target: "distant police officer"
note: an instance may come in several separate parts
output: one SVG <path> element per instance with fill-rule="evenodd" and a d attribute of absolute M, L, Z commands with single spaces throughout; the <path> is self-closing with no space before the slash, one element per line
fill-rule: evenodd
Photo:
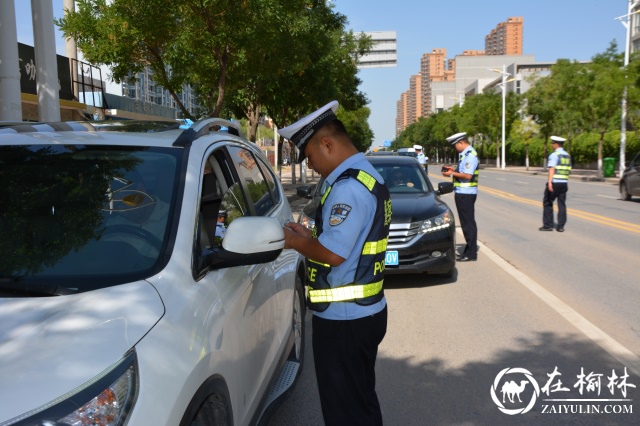
<path fill-rule="evenodd" d="M 475 205 L 478 189 L 479 164 L 476 151 L 468 142 L 466 132 L 457 133 L 447 138 L 447 141 L 452 144 L 459 154 L 459 162 L 455 169 L 447 166 L 443 167 L 442 174 L 447 177 L 452 177 L 454 184 L 454 198 L 461 226 L 466 243 L 464 251 L 456 260 L 463 262 L 477 260 L 477 227 L 475 219 Z"/>
<path fill-rule="evenodd" d="M 415 145 L 413 146 L 417 155 L 416 157 L 418 161 L 425 170 L 426 170 L 427 166 L 427 158 L 423 153 L 422 146 L 420 145 Z"/>
<path fill-rule="evenodd" d="M 557 225 L 556 230 L 563 233 L 567 218 L 566 213 L 566 195 L 568 191 L 568 180 L 571 170 L 571 156 L 562 148 L 566 139 L 558 136 L 551 136 L 552 145 L 554 152 L 549 155 L 547 164 L 548 170 L 548 180 L 545 186 L 543 201 L 543 226 L 538 229 L 541 231 L 552 231 L 554 227 L 553 202 L 557 199 L 558 203 Z"/>
<path fill-rule="evenodd" d="M 226 210 L 220 210 L 218 214 L 216 225 L 215 237 L 224 238 L 226 231 L 225 222 L 227 215 L 227 214 Z"/>
<path fill-rule="evenodd" d="M 375 365 L 378 348 L 387 330 L 387 311 L 383 288 L 384 263 L 391 215 L 391 200 L 383 179 L 353 144 L 343 125 L 336 117 L 337 101 L 333 101 L 301 120 L 280 130 L 280 134 L 296 144 L 301 154 L 298 161 L 308 158 L 308 165 L 322 176 L 329 185 L 316 212 L 314 229 L 310 230 L 300 224 L 290 223 L 285 226 L 285 247 L 294 249 L 307 258 L 308 273 L 307 304 L 313 312 L 312 327 L 312 341 L 317 381 L 324 420 L 327 425 L 382 425 L 380 405 L 375 390 Z"/>

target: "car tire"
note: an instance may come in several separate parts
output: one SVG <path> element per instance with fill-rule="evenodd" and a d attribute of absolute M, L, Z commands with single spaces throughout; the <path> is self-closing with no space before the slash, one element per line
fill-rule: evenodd
<path fill-rule="evenodd" d="M 631 200 L 631 196 L 627 188 L 626 182 L 622 181 L 620 185 L 620 189 L 621 199 L 625 201 L 629 201 Z"/>
<path fill-rule="evenodd" d="M 191 402 L 179 426 L 233 426 L 233 414 L 228 391 L 224 383 L 220 380 L 210 380 L 201 386 Z"/>
<path fill-rule="evenodd" d="M 300 276 L 296 274 L 294 297 L 294 302 L 292 318 L 292 332 L 294 336 L 294 344 L 291 350 L 288 360 L 297 362 L 301 365 L 298 370 L 299 375 L 301 371 L 304 363 L 305 335 L 305 317 L 306 313 L 305 296 L 304 290 Z"/>

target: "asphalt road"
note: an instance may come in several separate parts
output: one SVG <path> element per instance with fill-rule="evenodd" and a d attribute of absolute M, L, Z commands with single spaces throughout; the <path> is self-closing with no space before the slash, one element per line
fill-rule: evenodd
<path fill-rule="evenodd" d="M 542 218 L 541 204 L 545 175 L 481 170 L 481 191 L 476 206 L 480 245 L 479 262 L 459 263 L 453 279 L 414 275 L 386 277 L 385 284 L 389 310 L 388 333 L 380 347 L 377 366 L 377 389 L 386 425 L 452 425 L 537 424 L 624 425 L 639 424 L 640 348 L 640 280 L 638 272 L 638 256 L 640 245 L 640 200 L 621 202 L 614 179 L 600 182 L 571 179 L 568 199 L 569 219 L 564 233 L 538 231 Z M 271 419 L 270 425 L 322 425 L 310 344 L 311 326 L 307 318 L 306 363 L 296 388 Z M 520 387 L 523 404 L 500 393 L 504 384 L 511 380 Z M 452 193 L 443 197 L 455 211 Z M 518 414 L 504 414 L 498 405 L 507 410 L 522 411 Z M 296 208 L 304 201 L 290 196 Z M 435 185 L 442 176 L 430 173 Z M 458 246 L 465 241 L 458 231 Z"/>

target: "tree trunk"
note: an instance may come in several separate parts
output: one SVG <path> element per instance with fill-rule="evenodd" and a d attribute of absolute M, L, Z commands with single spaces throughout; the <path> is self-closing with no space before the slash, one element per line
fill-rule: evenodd
<path fill-rule="evenodd" d="M 248 109 L 245 113 L 249 121 L 248 136 L 248 140 L 255 143 L 256 142 L 256 138 L 260 115 L 261 108 L 260 104 L 250 103 Z"/>
<path fill-rule="evenodd" d="M 226 76 L 228 64 L 229 54 L 229 48 L 227 47 L 223 55 L 219 58 L 220 71 L 218 81 L 218 94 L 214 110 L 210 112 L 209 117 L 219 117 L 223 107 L 223 103 L 226 90 Z"/>

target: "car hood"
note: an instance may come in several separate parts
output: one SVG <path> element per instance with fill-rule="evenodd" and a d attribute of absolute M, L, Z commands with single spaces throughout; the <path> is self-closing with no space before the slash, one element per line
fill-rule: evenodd
<path fill-rule="evenodd" d="M 392 206 L 392 224 L 401 223 L 408 223 L 425 220 L 436 216 L 445 212 L 447 208 L 445 204 L 437 199 L 434 193 L 422 194 L 418 195 L 412 194 L 391 194 Z"/>
<path fill-rule="evenodd" d="M 131 283 L 73 295 L 41 298 L 0 298 L 0 402 L 0 423 L 38 407 L 76 389 L 115 363 L 145 335 L 164 314 L 164 306 L 155 288 L 145 281 Z"/>

